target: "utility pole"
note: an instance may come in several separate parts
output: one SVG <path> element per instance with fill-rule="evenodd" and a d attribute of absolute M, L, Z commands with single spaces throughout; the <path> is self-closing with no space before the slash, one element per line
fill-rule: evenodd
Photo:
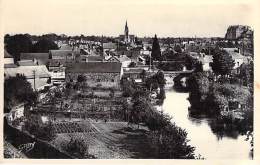
<path fill-rule="evenodd" d="M 149 69 L 151 72 L 151 53 L 150 51 L 150 56 L 149 65 Z"/>
<path fill-rule="evenodd" d="M 36 71 L 34 70 L 33 69 L 33 73 L 34 85 L 34 90 L 36 91 L 35 76 Z"/>
<path fill-rule="evenodd" d="M 104 56 L 103 41 L 103 36 L 102 34 L 101 43 L 101 48 L 102 46 L 101 51 L 101 55 Z"/>

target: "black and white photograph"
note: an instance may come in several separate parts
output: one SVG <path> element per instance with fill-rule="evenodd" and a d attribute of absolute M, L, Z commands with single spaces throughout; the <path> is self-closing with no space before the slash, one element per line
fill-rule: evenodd
<path fill-rule="evenodd" d="M 169 159 L 218 160 L 254 160 L 257 156 L 254 150 L 254 123 L 255 111 L 254 90 L 260 90 L 254 87 L 255 40 L 256 28 L 255 19 L 256 1 L 232 1 L 228 3 L 215 1 L 209 2 L 201 0 L 196 3 L 190 3 L 185 1 L 123 0 L 43 0 L 0 0 L 2 18 L 1 25 L 3 38 L 1 50 L 3 75 L 1 85 L 3 85 L 2 102 L 3 146 L 3 160 L 30 159 Z"/>

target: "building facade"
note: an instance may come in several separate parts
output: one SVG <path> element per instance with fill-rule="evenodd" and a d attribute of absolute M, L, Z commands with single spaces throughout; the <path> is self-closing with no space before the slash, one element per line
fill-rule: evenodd
<path fill-rule="evenodd" d="M 65 72 L 66 82 L 77 82 L 77 80 L 79 76 L 83 76 L 85 80 L 85 81 L 89 87 L 113 88 L 119 88 L 120 86 L 120 80 L 122 72 L 120 71 L 122 70 L 121 63 L 117 62 L 89 62 L 87 63 L 78 63 L 67 67 Z"/>

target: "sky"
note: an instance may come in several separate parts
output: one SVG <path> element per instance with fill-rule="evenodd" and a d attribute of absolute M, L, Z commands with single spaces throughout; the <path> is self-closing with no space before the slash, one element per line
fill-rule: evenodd
<path fill-rule="evenodd" d="M 85 35 L 94 35 L 117 36 L 124 33 L 124 26 L 127 19 L 129 29 L 129 33 L 142 37 L 150 37 L 156 34 L 160 37 L 224 37 L 226 31 L 229 25 L 247 25 L 252 26 L 252 16 L 254 9 L 253 5 L 247 2 L 231 0 L 229 5 L 221 0 L 211 3 L 205 0 L 195 1 L 198 3 L 191 3 L 192 1 L 185 0 L 177 1 L 162 0 L 158 1 L 152 0 L 74 0 L 44 0 L 40 1 L 32 0 L 0 0 L 2 8 L 2 25 L 4 34 L 26 33 L 33 34 L 55 33 L 59 34 L 76 35 L 84 34 Z"/>

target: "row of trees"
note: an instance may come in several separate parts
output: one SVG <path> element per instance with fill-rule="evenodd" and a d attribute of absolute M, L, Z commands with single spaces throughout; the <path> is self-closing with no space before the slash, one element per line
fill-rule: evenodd
<path fill-rule="evenodd" d="M 163 72 L 159 72 L 152 76 L 147 77 L 145 73 L 142 74 L 144 78 L 145 82 L 145 86 L 138 86 L 132 79 L 123 78 L 121 82 L 122 87 L 124 96 L 131 97 L 132 104 L 128 105 L 125 101 L 124 108 L 128 109 L 126 118 L 129 123 L 134 123 L 138 125 L 141 123 L 145 124 L 149 129 L 150 131 L 147 135 L 152 149 L 155 154 L 156 158 L 194 158 L 194 147 L 188 145 L 187 135 L 186 131 L 183 130 L 172 123 L 170 117 L 157 111 L 150 102 L 149 95 L 151 91 L 159 88 L 163 88 L 165 83 Z M 164 91 L 163 89 L 159 91 Z"/>
<path fill-rule="evenodd" d="M 6 35 L 4 39 L 5 47 L 5 48 L 9 54 L 10 53 L 13 56 L 15 61 L 19 61 L 20 59 L 20 53 L 26 53 L 30 52 L 37 53 L 48 53 L 49 51 L 50 50 L 55 49 L 59 49 L 57 44 L 55 44 L 55 42 L 49 38 L 44 36 L 40 37 L 38 41 L 37 42 L 33 44 L 31 36 L 27 34 L 16 34 L 18 35 L 9 36 L 11 35 Z"/>

